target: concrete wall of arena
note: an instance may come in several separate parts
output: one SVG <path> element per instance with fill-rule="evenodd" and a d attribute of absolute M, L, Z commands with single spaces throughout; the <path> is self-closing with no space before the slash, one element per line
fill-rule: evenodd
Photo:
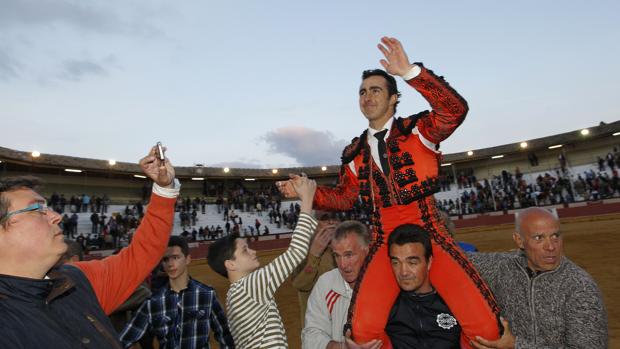
<path fill-rule="evenodd" d="M 72 173 L 64 172 L 60 174 L 55 174 L 18 171 L 3 171 L 1 176 L 15 176 L 32 175 L 41 179 L 43 184 L 39 191 L 44 196 L 49 197 L 55 192 L 59 194 L 64 194 L 67 199 L 74 195 L 86 194 L 92 196 L 102 196 L 106 193 L 111 199 L 113 204 L 123 204 L 140 200 L 143 188 L 146 182 L 142 179 L 129 177 L 125 179 L 119 178 L 92 177 L 84 173 Z"/>
<path fill-rule="evenodd" d="M 135 202 L 141 199 L 143 190 L 150 190 L 144 188 L 148 183 L 147 179 L 136 178 L 131 175 L 115 175 L 108 177 L 103 174 L 96 175 L 89 171 L 81 173 L 72 173 L 55 170 L 56 173 L 48 173 L 34 169 L 30 171 L 1 169 L 0 177 L 32 175 L 41 179 L 43 184 L 39 192 L 48 198 L 54 193 L 63 194 L 68 198 L 74 195 L 86 194 L 92 196 L 102 196 L 106 193 L 111 199 L 113 204 L 126 204 Z M 268 187 L 273 184 L 272 180 L 245 181 L 241 179 L 207 179 L 206 183 L 189 179 L 181 179 L 183 197 L 202 197 L 204 186 L 212 184 L 224 184 L 224 188 L 233 188 L 236 183 L 242 183 L 245 188 L 250 191 L 256 191 L 263 187 Z M 336 178 L 321 178 L 318 183 L 326 185 L 334 185 Z M 214 197 L 209 200 L 214 201 Z"/>
<path fill-rule="evenodd" d="M 611 199 L 594 202 L 587 202 L 573 203 L 565 207 L 561 205 L 548 206 L 547 209 L 555 209 L 560 219 L 565 218 L 579 217 L 596 216 L 608 214 L 615 214 L 620 213 L 620 199 Z M 454 223 L 457 228 L 466 228 L 484 226 L 491 226 L 501 224 L 513 224 L 515 221 L 515 214 L 519 210 L 512 210 L 505 212 L 494 212 L 489 214 L 471 215 L 457 219 L 453 219 Z"/>

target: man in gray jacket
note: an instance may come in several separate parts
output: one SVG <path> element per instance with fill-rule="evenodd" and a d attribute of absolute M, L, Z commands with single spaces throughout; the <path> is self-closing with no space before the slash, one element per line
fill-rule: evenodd
<path fill-rule="evenodd" d="M 556 215 L 542 208 L 529 208 L 517 214 L 515 231 L 513 238 L 520 251 L 511 253 L 472 253 L 468 255 L 492 290 L 502 310 L 504 333 L 500 340 L 492 341 L 479 337 L 471 343 L 477 348 L 608 348 L 608 329 L 607 316 L 600 290 L 590 275 L 563 255 L 563 244 L 559 221 Z"/>

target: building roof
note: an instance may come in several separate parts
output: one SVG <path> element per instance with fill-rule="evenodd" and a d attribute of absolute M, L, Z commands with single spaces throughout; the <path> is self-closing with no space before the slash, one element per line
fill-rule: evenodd
<path fill-rule="evenodd" d="M 133 175 L 142 173 L 137 163 L 118 162 L 111 166 L 107 160 L 94 159 L 42 153 L 39 157 L 35 158 L 28 152 L 0 147 L 0 161 L 44 169 L 78 169 L 83 171 Z M 286 178 L 289 173 L 299 173 L 303 172 L 313 177 L 330 177 L 337 176 L 340 170 L 340 164 L 333 164 L 323 170 L 321 166 L 307 167 L 279 168 L 275 174 L 272 169 L 230 168 L 226 174 L 222 167 L 186 166 L 175 166 L 177 177 L 182 178 L 198 177 L 219 178 L 253 178 L 258 180 L 279 179 Z M 578 130 L 531 140 L 526 140 L 528 152 L 542 150 L 554 145 L 565 145 L 585 142 L 589 140 L 611 136 L 620 132 L 620 120 L 607 124 L 602 122 L 597 126 L 589 128 L 589 134 L 585 136 Z M 471 149 L 473 155 L 468 155 L 468 150 L 461 152 L 443 155 L 443 163 L 464 163 L 492 157 L 498 155 L 508 155 L 524 151 L 520 146 L 520 142 L 479 149 Z"/>

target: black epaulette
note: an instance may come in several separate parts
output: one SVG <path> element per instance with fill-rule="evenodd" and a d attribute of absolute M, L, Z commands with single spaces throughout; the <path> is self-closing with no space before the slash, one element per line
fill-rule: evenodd
<path fill-rule="evenodd" d="M 420 118 L 425 117 L 429 114 L 428 110 L 422 112 L 415 114 L 405 118 L 398 118 L 394 121 L 396 121 L 396 126 L 399 131 L 402 135 L 407 135 L 411 133 L 417 122 Z"/>
<path fill-rule="evenodd" d="M 366 130 L 358 137 L 353 138 L 350 144 L 344 148 L 341 158 L 343 165 L 350 163 L 361 151 L 366 141 L 367 134 L 367 130 Z"/>

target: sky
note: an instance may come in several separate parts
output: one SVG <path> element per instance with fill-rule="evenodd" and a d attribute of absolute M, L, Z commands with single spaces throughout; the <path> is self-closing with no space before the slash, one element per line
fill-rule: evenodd
<path fill-rule="evenodd" d="M 461 152 L 557 134 L 620 119 L 620 1 L 412 1 L 242 1 L 0 0 L 0 146 L 12 149 L 136 163 L 155 142 L 162 141 L 173 164 L 265 168 L 338 164 L 343 147 L 368 126 L 357 105 L 361 71 L 380 67 L 381 52 L 375 47 L 383 35 L 399 38 L 412 62 L 420 62 L 447 80 L 469 103 L 470 111 L 463 125 L 440 146 L 445 153 Z M 427 102 L 401 80 L 398 85 L 403 93 L 397 116 L 407 116 L 430 108 Z"/>

